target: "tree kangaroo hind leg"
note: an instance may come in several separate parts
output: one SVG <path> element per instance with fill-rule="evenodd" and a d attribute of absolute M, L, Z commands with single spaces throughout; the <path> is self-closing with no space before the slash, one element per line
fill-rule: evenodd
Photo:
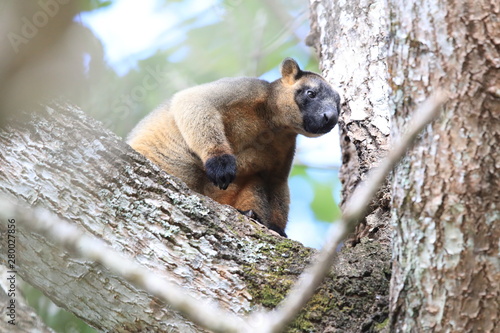
<path fill-rule="evenodd" d="M 258 177 L 253 177 L 246 179 L 237 183 L 239 190 L 235 197 L 234 206 L 237 209 L 243 214 L 267 226 L 270 216 L 271 218 L 269 200 L 264 181 Z"/>
<path fill-rule="evenodd" d="M 283 212 L 273 212 L 278 207 L 272 207 L 269 184 L 259 177 L 253 177 L 240 184 L 241 188 L 238 193 L 234 205 L 241 213 L 259 222 L 284 237 L 288 237 L 284 231 L 284 225 L 286 225 L 286 221 L 275 221 L 276 217 L 281 217 Z"/>

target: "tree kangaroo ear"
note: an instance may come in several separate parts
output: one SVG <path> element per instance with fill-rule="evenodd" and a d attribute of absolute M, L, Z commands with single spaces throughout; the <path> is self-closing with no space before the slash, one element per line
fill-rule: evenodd
<path fill-rule="evenodd" d="M 291 58 L 285 58 L 281 64 L 281 74 L 284 82 L 291 85 L 292 84 L 298 79 L 300 72 L 301 74 L 301 68 L 300 70 L 299 66 L 295 60 Z"/>

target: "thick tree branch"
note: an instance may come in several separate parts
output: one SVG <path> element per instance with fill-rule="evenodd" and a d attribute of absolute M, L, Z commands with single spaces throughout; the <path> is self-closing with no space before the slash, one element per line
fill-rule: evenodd
<path fill-rule="evenodd" d="M 135 261 L 112 249 L 102 241 L 81 231 L 74 225 L 62 220 L 53 214 L 40 208 L 36 209 L 12 204 L 5 198 L 0 197 L 0 219 L 6 220 L 15 215 L 19 222 L 33 232 L 40 234 L 64 249 L 84 259 L 93 261 L 105 267 L 111 272 L 125 279 L 132 284 L 158 298 L 174 310 L 178 311 L 197 324 L 214 332 L 230 332 L 247 331 L 246 324 L 242 319 L 227 311 L 223 311 L 214 305 L 202 300 L 198 300 L 179 287 L 138 265 Z"/>
<path fill-rule="evenodd" d="M 138 264 L 159 277 L 179 286 L 189 294 L 217 303 L 219 307 L 239 315 L 276 307 L 316 252 L 297 243 L 277 236 L 260 225 L 245 218 L 230 207 L 220 205 L 191 191 L 138 154 L 111 133 L 102 129 L 99 124 L 71 106 L 56 104 L 51 107 L 43 107 L 31 115 L 31 121 L 14 123 L 0 131 L 0 192 L 24 206 L 41 207 L 100 239 L 114 250 L 134 259 Z M 159 298 L 138 289 L 123 278 L 91 260 L 76 258 L 39 234 L 25 229 L 22 220 L 16 234 L 16 249 L 19 262 L 18 273 L 25 281 L 40 289 L 58 305 L 74 313 L 99 330 L 114 331 L 134 330 L 196 332 L 205 331 L 164 304 Z M 388 287 L 388 254 L 375 244 L 369 242 L 339 254 L 339 266 L 331 272 L 333 278 L 326 281 L 294 322 L 287 328 L 293 332 L 307 332 L 313 327 L 320 331 L 337 327 L 349 333 L 385 317 L 386 295 Z M 0 242 L 0 258 L 6 259 L 6 242 Z M 0 222 L 0 233 L 5 236 L 6 220 Z"/>
<path fill-rule="evenodd" d="M 98 123 L 69 106 L 55 105 L 41 108 L 33 114 L 30 122 L 13 123 L 0 132 L 0 191 L 15 197 L 20 203 L 42 207 L 73 223 L 102 240 L 115 250 L 133 257 L 142 266 L 201 298 L 217 300 L 221 306 L 235 313 L 244 313 L 259 307 L 247 289 L 246 272 L 256 260 L 265 263 L 265 255 L 253 246 L 254 242 L 265 235 L 269 235 L 264 227 L 252 222 L 242 223 L 243 217 L 234 210 L 193 193 L 135 152 L 109 131 L 104 131 Z M 19 227 L 16 242 L 20 276 L 29 283 L 42 290 L 57 304 L 71 311 L 98 329 L 114 331 L 118 328 L 147 327 L 152 330 L 163 331 L 173 327 L 184 332 L 204 331 L 170 309 L 164 307 L 158 299 L 143 292 L 139 292 L 125 280 L 90 261 L 73 258 L 40 235 Z M 2 241 L 0 245 L 0 257 L 5 258 L 7 244 Z M 0 227 L 4 236 L 6 220 L 1 220 Z"/>

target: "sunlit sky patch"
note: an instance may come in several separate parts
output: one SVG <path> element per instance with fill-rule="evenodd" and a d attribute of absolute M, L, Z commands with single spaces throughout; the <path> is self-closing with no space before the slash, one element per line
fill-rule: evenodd
<path fill-rule="evenodd" d="M 89 27 L 103 43 L 107 62 L 116 70 L 118 74 L 123 75 L 136 65 L 138 60 L 147 58 L 155 53 L 159 49 L 181 42 L 185 37 L 185 33 L 191 26 L 181 29 L 176 26 L 188 18 L 196 16 L 200 13 L 205 13 L 203 21 L 197 21 L 197 25 L 210 24 L 219 19 L 215 10 L 216 0 L 190 0 L 188 5 L 170 4 L 166 7 L 161 5 L 157 0 L 143 0 L 139 2 L 135 0 L 121 0 L 113 2 L 111 6 L 98 10 L 82 14 L 80 18 L 83 24 Z"/>

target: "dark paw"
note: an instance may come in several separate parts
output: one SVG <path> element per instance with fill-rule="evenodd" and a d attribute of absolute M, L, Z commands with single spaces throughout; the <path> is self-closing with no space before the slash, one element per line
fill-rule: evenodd
<path fill-rule="evenodd" d="M 207 176 L 210 180 L 212 182 L 222 190 L 226 190 L 230 183 L 235 179 L 236 175 L 236 160 L 234 155 L 224 154 L 219 156 L 213 157 L 208 159 L 205 164 L 205 168 Z"/>

